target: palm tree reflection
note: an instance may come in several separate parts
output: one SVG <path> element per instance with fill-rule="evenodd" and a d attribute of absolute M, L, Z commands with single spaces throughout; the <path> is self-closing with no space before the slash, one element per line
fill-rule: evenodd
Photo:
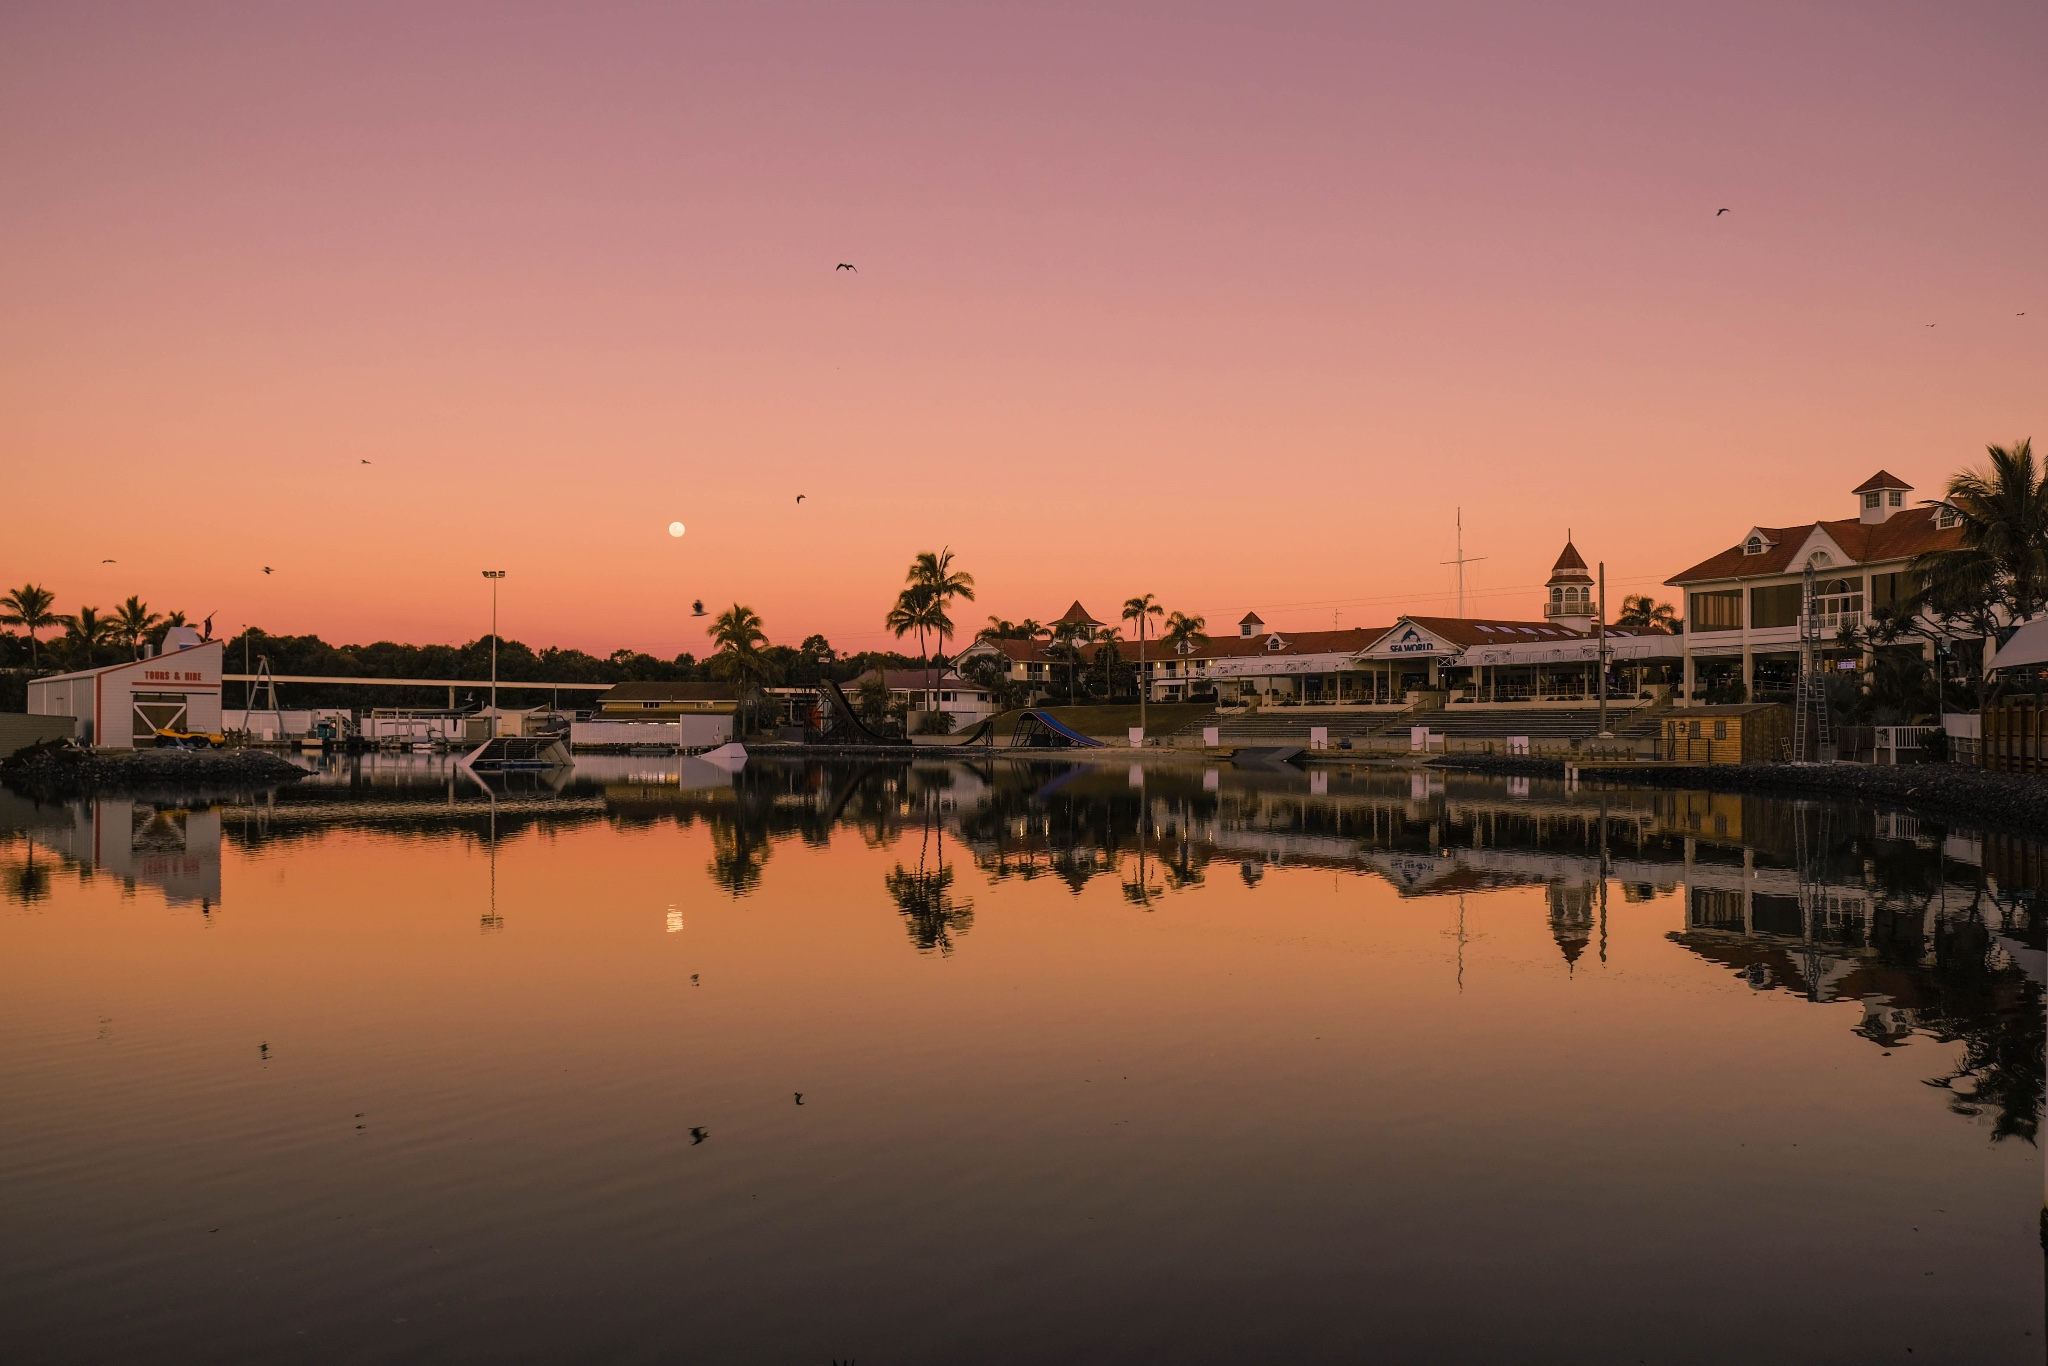
<path fill-rule="evenodd" d="M 954 870 L 944 862 L 943 835 L 932 794 L 926 794 L 921 813 L 921 835 L 919 855 L 915 871 L 899 863 L 884 878 L 884 888 L 905 919 L 908 935 L 919 952 L 951 955 L 955 935 L 964 935 L 973 923 L 973 902 L 953 896 Z M 935 828 L 938 836 L 936 857 L 930 857 Z"/>
<path fill-rule="evenodd" d="M 736 899 L 757 890 L 762 880 L 763 868 L 773 850 L 765 831 L 745 821 L 716 821 L 710 826 L 713 856 L 707 868 L 712 881 Z"/>

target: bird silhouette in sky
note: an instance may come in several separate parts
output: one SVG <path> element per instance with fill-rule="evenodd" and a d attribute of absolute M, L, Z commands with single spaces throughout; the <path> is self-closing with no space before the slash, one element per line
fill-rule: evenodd
<path fill-rule="evenodd" d="M 857 267 L 849 263 L 842 262 L 835 267 L 835 271 L 853 271 L 858 274 Z"/>
<path fill-rule="evenodd" d="M 691 979 L 693 986 L 700 985 L 699 978 L 699 974 L 691 973 Z"/>
<path fill-rule="evenodd" d="M 1717 210 L 1716 217 L 1731 211 L 1729 209 L 1724 207 Z"/>
<path fill-rule="evenodd" d="M 1935 322 L 1924 325 L 1928 328 L 1932 328 L 1936 326 Z"/>
<path fill-rule="evenodd" d="M 104 564 L 112 564 L 117 562 L 113 559 L 103 559 L 102 562 Z"/>
<path fill-rule="evenodd" d="M 805 495 L 797 495 L 796 500 L 799 504 L 805 500 Z"/>
<path fill-rule="evenodd" d="M 265 575 L 269 575 L 273 573 L 273 568 L 269 566 L 264 566 L 262 571 Z"/>
<path fill-rule="evenodd" d="M 702 600 L 694 600 L 692 606 L 692 615 L 696 617 L 701 617 L 705 615 L 705 609 Z"/>
<path fill-rule="evenodd" d="M 799 1106 L 803 1104 L 803 1092 L 794 1092 L 795 1104 Z"/>
<path fill-rule="evenodd" d="M 360 459 L 359 463 L 363 465 L 370 465 L 372 462 L 366 459 Z"/>
<path fill-rule="evenodd" d="M 691 1127 L 690 1132 L 692 1145 L 702 1144 L 708 1137 L 708 1130 L 702 1127 Z"/>

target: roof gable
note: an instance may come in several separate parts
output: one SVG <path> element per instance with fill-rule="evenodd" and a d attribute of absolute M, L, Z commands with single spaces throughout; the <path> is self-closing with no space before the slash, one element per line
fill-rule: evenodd
<path fill-rule="evenodd" d="M 1854 519 L 1825 521 L 1780 528 L 1762 527 L 1751 529 L 1774 542 L 1762 555 L 1746 555 L 1740 543 L 1664 581 L 1674 586 L 1795 573 L 1800 570 L 1816 532 L 1827 538 L 1820 546 L 1827 549 L 1837 564 L 1864 565 L 1907 560 L 1924 553 L 1960 546 L 1960 529 L 1939 527 L 1934 506 L 1904 509 L 1880 523 L 1866 524 Z"/>
<path fill-rule="evenodd" d="M 1852 493 L 1860 495 L 1867 492 L 1896 490 L 1909 492 L 1914 486 L 1884 470 L 1879 471 L 1854 489 Z"/>

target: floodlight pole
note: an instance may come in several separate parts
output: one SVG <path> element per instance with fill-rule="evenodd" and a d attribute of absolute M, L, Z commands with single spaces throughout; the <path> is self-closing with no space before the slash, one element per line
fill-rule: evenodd
<path fill-rule="evenodd" d="M 491 582 L 492 600 L 490 704 L 491 709 L 490 734 L 494 738 L 499 726 L 497 688 L 498 627 L 497 612 L 498 584 L 506 575 L 505 570 L 483 570 L 482 575 Z"/>

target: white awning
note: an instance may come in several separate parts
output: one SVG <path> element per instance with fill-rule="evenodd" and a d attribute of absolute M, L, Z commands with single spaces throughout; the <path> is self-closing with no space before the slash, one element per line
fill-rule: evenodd
<path fill-rule="evenodd" d="M 1455 662 L 1459 665 L 1511 666 L 1556 663 L 1592 663 L 1597 659 L 1598 649 L 1595 639 L 1583 638 L 1563 642 L 1535 641 L 1468 647 Z M 1683 637 L 1659 634 L 1615 635 L 1607 637 L 1608 658 L 1617 662 L 1632 662 L 1656 659 L 1680 659 L 1683 654 Z"/>
<path fill-rule="evenodd" d="M 1210 678 L 1255 677 L 1332 673 L 1356 669 L 1360 662 L 1356 653 L 1334 652 L 1308 655 L 1282 654 L 1225 658 L 1209 664 L 1205 676 Z"/>
<path fill-rule="evenodd" d="M 1987 670 L 1997 670 L 2040 666 L 2048 663 L 2048 617 L 2042 617 L 2023 624 L 2005 644 L 1997 650 L 1987 666 Z"/>

